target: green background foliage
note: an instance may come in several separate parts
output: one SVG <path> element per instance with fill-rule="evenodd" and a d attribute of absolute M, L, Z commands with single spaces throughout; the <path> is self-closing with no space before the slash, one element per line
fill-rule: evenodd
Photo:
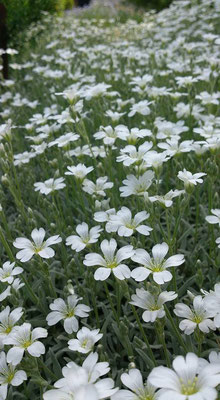
<path fill-rule="evenodd" d="M 155 8 L 156 10 L 160 10 L 164 8 L 164 7 L 168 7 L 171 3 L 172 0 L 128 0 L 132 3 L 137 6 L 139 6 L 149 8 Z"/>
<path fill-rule="evenodd" d="M 25 28 L 31 23 L 40 19 L 42 15 L 42 11 L 54 12 L 56 11 L 61 12 L 67 8 L 71 8 L 74 4 L 74 0 L 0 0 L 6 6 L 7 14 L 7 22 L 8 32 L 9 38 L 16 42 L 16 36 L 19 32 Z"/>

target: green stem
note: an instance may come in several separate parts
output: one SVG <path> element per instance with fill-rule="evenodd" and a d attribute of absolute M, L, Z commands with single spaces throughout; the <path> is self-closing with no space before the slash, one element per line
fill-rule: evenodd
<path fill-rule="evenodd" d="M 132 304 L 131 306 L 132 310 L 135 317 L 140 330 L 143 337 L 144 341 L 146 345 L 151 359 L 154 364 L 154 366 L 157 366 L 157 362 L 155 358 L 152 350 L 150 346 L 149 342 L 145 333 L 143 327 L 141 323 L 138 315 L 136 311 L 134 306 Z"/>
<path fill-rule="evenodd" d="M 0 240 L 2 243 L 3 247 L 4 247 L 7 254 L 10 260 L 11 261 L 13 262 L 14 261 L 14 257 L 12 252 L 8 244 L 6 239 L 5 238 L 4 234 L 0 226 Z"/>
<path fill-rule="evenodd" d="M 178 340 L 180 344 L 183 348 L 186 353 L 188 351 L 185 343 L 180 333 L 179 333 L 177 328 L 169 311 L 166 305 L 164 305 L 164 308 L 166 312 L 166 314 L 171 324 L 176 337 L 177 337 Z"/>
<path fill-rule="evenodd" d="M 33 290 L 29 284 L 27 280 L 24 275 L 23 273 L 21 276 L 21 278 L 23 281 L 27 290 L 29 293 L 30 297 L 35 304 L 39 307 L 40 307 L 40 308 L 44 315 L 47 315 L 47 313 L 41 303 L 39 299 L 35 294 Z"/>
<path fill-rule="evenodd" d="M 108 299 L 111 306 L 112 311 L 116 321 L 117 321 L 117 322 L 119 326 L 119 321 L 120 323 L 117 312 L 116 311 L 111 297 L 108 289 L 107 283 L 104 280 L 104 286 L 106 293 Z"/>
<path fill-rule="evenodd" d="M 58 378 L 46 365 L 41 359 L 42 358 L 38 358 L 38 364 L 40 364 L 40 365 L 44 370 L 46 373 L 50 375 L 53 379 L 58 380 Z"/>

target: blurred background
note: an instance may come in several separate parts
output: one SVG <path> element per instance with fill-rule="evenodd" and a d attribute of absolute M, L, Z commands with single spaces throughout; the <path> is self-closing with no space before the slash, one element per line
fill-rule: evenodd
<path fill-rule="evenodd" d="M 81 7 L 90 5 L 95 1 L 91 0 L 0 0 L 0 11 L 1 15 L 0 18 L 0 25 L 5 18 L 1 6 L 5 7 L 7 14 L 6 21 L 9 39 L 15 39 L 14 35 L 27 27 L 31 22 L 39 20 L 43 11 L 58 13 L 62 13 L 66 10 L 71 9 L 74 7 Z M 142 8 L 146 9 L 153 8 L 158 11 L 164 7 L 168 6 L 171 2 L 171 0 L 119 0 L 108 0 L 108 3 L 118 3 L 119 6 L 128 7 Z M 100 6 L 105 3 L 105 0 L 99 0 Z"/>

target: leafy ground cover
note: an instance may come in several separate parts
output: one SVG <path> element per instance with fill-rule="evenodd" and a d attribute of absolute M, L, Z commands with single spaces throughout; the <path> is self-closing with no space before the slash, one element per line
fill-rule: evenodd
<path fill-rule="evenodd" d="M 143 14 L 141 22 L 131 17 L 123 25 L 115 14 L 96 17 L 92 14 L 66 15 L 64 19 L 45 16 L 44 22 L 29 29 L 22 52 L 9 51 L 13 57 L 11 79 L 1 82 L 0 137 L 1 141 L 0 236 L 1 243 L 0 294 L 1 305 L 0 320 L 0 395 L 2 399 L 87 400 L 107 399 L 116 400 L 217 400 L 220 380 L 219 328 L 220 324 L 219 250 L 220 245 L 219 164 L 220 149 L 219 80 L 220 8 L 217 3 L 204 0 L 200 2 L 179 1 L 157 14 Z"/>

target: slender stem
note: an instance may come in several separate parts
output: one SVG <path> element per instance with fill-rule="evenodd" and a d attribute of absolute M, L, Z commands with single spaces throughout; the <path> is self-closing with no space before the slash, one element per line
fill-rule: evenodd
<path fill-rule="evenodd" d="M 41 303 L 40 300 L 35 294 L 33 290 L 29 284 L 27 280 L 24 276 L 24 273 L 23 275 L 22 273 L 21 278 L 23 281 L 27 290 L 29 293 L 30 297 L 35 304 L 39 307 L 41 308 L 41 311 L 45 314 L 43 315 L 47 315 L 47 313 Z"/>
<path fill-rule="evenodd" d="M 164 308 L 166 312 L 166 314 L 171 324 L 176 337 L 177 337 L 178 340 L 180 344 L 183 348 L 186 353 L 188 351 L 187 348 L 187 347 L 180 333 L 179 333 L 177 328 L 169 311 L 166 305 L 164 305 Z"/>
<path fill-rule="evenodd" d="M 157 363 L 152 350 L 150 346 L 149 342 L 145 333 L 143 327 L 141 323 L 138 315 L 136 311 L 134 306 L 132 304 L 131 306 L 132 310 L 135 317 L 140 330 L 146 345 L 151 359 L 155 366 L 157 366 Z"/>
<path fill-rule="evenodd" d="M 156 326 L 155 324 L 155 328 L 158 328 L 158 333 L 159 339 L 163 347 L 163 350 L 167 365 L 169 367 L 171 366 L 170 359 L 167 349 L 166 343 L 165 340 L 165 336 L 164 327 L 160 320 L 158 320 Z"/>
<path fill-rule="evenodd" d="M 40 264 L 43 272 L 47 280 L 49 288 L 50 288 L 50 290 L 52 297 L 57 298 L 57 294 L 53 285 L 50 274 L 49 270 L 49 266 L 45 263 L 47 265 L 47 269 L 45 272 L 45 268 L 41 257 L 39 255 L 40 260 Z"/>
<path fill-rule="evenodd" d="M 7 240 L 6 240 L 3 232 L 0 226 L 0 241 L 1 241 L 3 246 L 5 249 L 6 253 L 7 253 L 9 258 L 12 262 L 14 261 L 14 257 L 12 252 L 8 244 Z"/>
<path fill-rule="evenodd" d="M 119 325 L 119 320 L 118 315 L 116 311 L 111 297 L 109 291 L 108 287 L 105 281 L 104 282 L 104 286 L 106 293 L 108 299 L 111 306 L 112 311 L 114 315 L 115 319 Z"/>
<path fill-rule="evenodd" d="M 53 379 L 58 380 L 58 378 L 46 365 L 41 359 L 42 358 L 38 358 L 38 364 L 40 364 L 40 365 L 44 370 L 46 373 L 50 375 Z"/>

